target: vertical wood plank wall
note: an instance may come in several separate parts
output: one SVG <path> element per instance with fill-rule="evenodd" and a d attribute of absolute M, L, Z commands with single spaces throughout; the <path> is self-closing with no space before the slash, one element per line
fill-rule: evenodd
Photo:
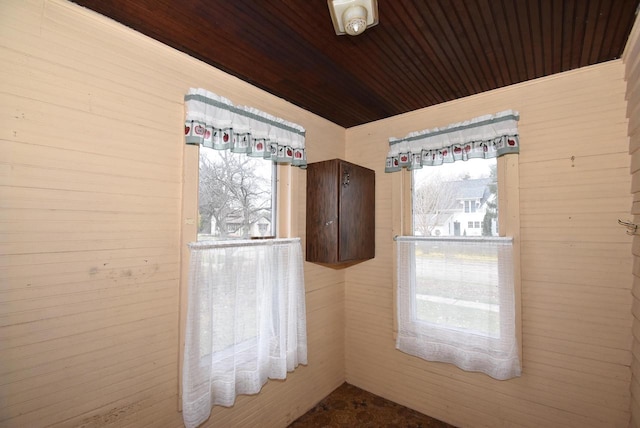
<path fill-rule="evenodd" d="M 183 426 L 177 407 L 178 379 L 178 350 L 183 98 L 189 87 L 203 87 L 231 99 L 236 104 L 249 105 L 306 127 L 309 162 L 344 156 L 344 129 L 89 11 L 62 0 L 3 0 L 0 6 L 0 264 L 0 425 L 10 427 L 69 426 Z M 309 354 L 309 365 L 289 375 L 287 381 L 270 381 L 258 396 L 240 398 L 232 409 L 216 408 L 207 426 L 284 426 L 344 382 L 344 273 L 306 264 Z M 301 201 L 290 220 L 299 236 L 304 236 L 305 173 L 295 171 L 291 189 Z"/>
<path fill-rule="evenodd" d="M 631 163 L 633 203 L 632 213 L 635 222 L 640 221 L 640 18 L 636 17 L 636 22 L 628 41 L 622 58 L 625 65 L 625 77 L 627 81 L 627 109 L 629 144 L 629 152 L 631 156 Z M 633 343 L 632 348 L 633 358 L 632 362 L 631 399 L 631 426 L 635 428 L 640 427 L 640 241 L 636 235 L 633 240 L 633 255 L 634 259 L 633 270 Z"/>
<path fill-rule="evenodd" d="M 461 427 L 626 427 L 630 418 L 631 310 L 631 239 L 617 223 L 618 218 L 628 218 L 631 206 L 624 72 L 623 63 L 619 60 L 489 92 L 347 130 L 347 160 L 376 170 L 376 258 L 351 268 L 347 273 L 346 305 L 346 379 L 350 383 Z M 464 372 L 450 365 L 423 361 L 395 350 L 393 337 L 392 240 L 392 199 L 401 189 L 392 188 L 391 174 L 383 173 L 388 137 L 404 137 L 407 133 L 441 126 L 512 108 L 520 112 L 521 153 L 519 157 L 520 185 L 523 363 L 523 377 L 501 383 L 481 374 Z"/>

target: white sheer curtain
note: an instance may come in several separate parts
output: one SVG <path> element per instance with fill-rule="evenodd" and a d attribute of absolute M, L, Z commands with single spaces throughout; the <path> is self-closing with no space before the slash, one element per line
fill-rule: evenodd
<path fill-rule="evenodd" d="M 257 394 L 268 378 L 283 379 L 300 364 L 307 364 L 306 320 L 302 254 L 300 238 L 262 241 L 228 241 L 190 244 L 191 253 L 189 279 L 188 307 L 183 372 L 183 418 L 187 428 L 196 427 L 209 418 L 212 405 L 233 406 L 237 394 Z"/>
<path fill-rule="evenodd" d="M 520 376 L 519 349 L 515 332 L 514 280 L 511 238 L 437 238 L 397 237 L 398 288 L 397 301 L 398 331 L 396 348 L 406 353 L 426 360 L 451 363 L 464 370 L 482 372 L 496 379 L 503 380 Z"/>

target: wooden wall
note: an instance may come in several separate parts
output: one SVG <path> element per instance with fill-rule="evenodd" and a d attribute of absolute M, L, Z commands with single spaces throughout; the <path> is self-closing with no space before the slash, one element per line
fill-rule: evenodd
<path fill-rule="evenodd" d="M 637 223 L 640 219 L 640 18 L 637 17 L 635 25 L 627 44 L 623 57 L 623 61 L 625 65 L 625 77 L 627 81 L 627 109 L 629 144 L 629 152 L 631 156 L 631 163 L 633 203 L 632 213 L 633 219 Z M 633 318 L 632 372 L 631 391 L 631 427 L 640 427 L 640 241 L 636 235 L 633 240 L 633 254 L 634 258 L 633 271 L 633 304 L 632 308 Z"/>
<path fill-rule="evenodd" d="M 376 258 L 347 271 L 346 308 L 346 380 L 350 383 L 460 427 L 626 427 L 630 418 L 631 310 L 631 239 L 616 221 L 629 216 L 631 204 L 624 73 L 622 61 L 614 61 L 466 98 L 347 130 L 347 160 L 376 170 L 377 190 L 376 201 L 377 241 Z M 401 137 L 411 132 L 440 126 L 507 109 L 520 111 L 521 152 L 519 156 L 522 293 L 523 376 L 518 379 L 500 382 L 481 374 L 464 372 L 448 364 L 426 362 L 394 350 L 392 264 L 394 221 L 392 201 L 399 192 L 391 175 L 383 173 L 388 137 Z"/>
<path fill-rule="evenodd" d="M 632 170 L 638 170 L 637 123 L 625 117 L 638 118 L 637 39 L 627 58 L 629 113 L 626 109 L 623 61 L 615 61 L 491 92 L 346 130 L 95 14 L 62 0 L 4 0 L 0 8 L 0 391 L 0 426 L 182 426 L 177 410 L 181 208 L 182 200 L 182 97 L 190 86 L 207 88 L 240 104 L 250 105 L 306 127 L 309 162 L 340 157 L 376 170 L 377 258 L 342 271 L 305 264 L 310 364 L 295 371 L 285 382 L 271 381 L 257 397 L 241 397 L 233 409 L 216 408 L 207 426 L 285 426 L 345 380 L 353 384 L 459 426 L 592 427 L 627 426 L 631 411 L 638 420 L 638 381 L 631 382 L 631 366 L 640 373 L 632 351 L 632 274 L 631 239 L 615 221 L 628 217 L 631 204 L 627 131 L 631 132 Z M 510 108 L 521 112 L 520 196 L 522 273 L 523 377 L 502 383 L 443 364 L 425 362 L 395 351 L 393 339 L 392 240 L 392 179 L 382 171 L 389 138 Z M 292 229 L 304 237 L 305 173 L 292 171 Z"/>
<path fill-rule="evenodd" d="M 14 427 L 63 426 L 183 426 L 178 410 L 178 340 L 183 141 L 183 96 L 189 87 L 203 87 L 231 99 L 234 103 L 249 105 L 306 127 L 309 162 L 344 156 L 344 129 L 89 11 L 62 0 L 3 0 L 0 6 L 0 284 L 0 426 Z M 270 381 L 259 396 L 240 398 L 232 409 L 216 408 L 208 426 L 284 426 L 344 382 L 344 273 L 306 264 L 309 354 L 309 366 L 299 368 L 284 381 Z M 298 236 L 304 236 L 305 174 L 296 169 L 291 183 L 292 199 L 300 201 L 289 220 Z"/>

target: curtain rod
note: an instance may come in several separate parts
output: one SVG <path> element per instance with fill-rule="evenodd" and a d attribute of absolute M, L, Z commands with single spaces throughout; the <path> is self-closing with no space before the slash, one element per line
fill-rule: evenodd
<path fill-rule="evenodd" d="M 231 240 L 193 242 L 188 244 L 188 248 L 197 250 L 201 249 L 220 248 L 245 247 L 249 246 L 272 245 L 276 245 L 300 242 L 300 238 L 276 238 L 272 239 L 253 239 Z"/>
<path fill-rule="evenodd" d="M 412 241 L 428 241 L 441 242 L 445 241 L 464 242 L 512 242 L 514 237 L 437 237 L 415 236 L 401 236 L 397 235 L 392 239 L 395 241 L 407 242 Z"/>

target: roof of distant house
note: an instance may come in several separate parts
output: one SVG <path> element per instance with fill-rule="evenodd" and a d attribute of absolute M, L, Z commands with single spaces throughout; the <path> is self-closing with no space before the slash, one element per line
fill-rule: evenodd
<path fill-rule="evenodd" d="M 465 200 L 472 199 L 480 199 L 484 202 L 488 196 L 489 192 L 488 186 L 492 182 L 492 178 L 482 178 L 478 179 L 473 179 L 461 180 L 454 182 L 458 186 L 456 194 L 457 194 L 456 199 L 461 199 Z"/>

